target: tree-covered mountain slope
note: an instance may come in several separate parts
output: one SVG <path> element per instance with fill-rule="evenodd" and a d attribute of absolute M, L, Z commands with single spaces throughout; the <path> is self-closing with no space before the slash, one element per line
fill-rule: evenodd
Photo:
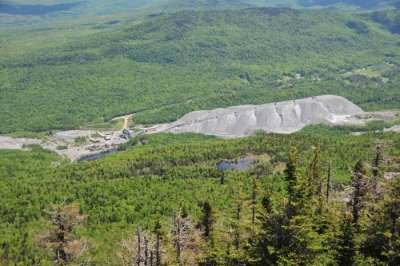
<path fill-rule="evenodd" d="M 88 0 L 84 1 L 80 0 L 34 0 L 30 1 L 12 0 L 6 0 L 1 2 L 0 7 L 0 13 L 3 14 L 25 16 L 41 16 L 45 15 L 50 16 L 62 16 L 62 13 L 71 13 L 65 15 L 74 17 L 83 16 L 91 16 L 96 15 L 98 16 L 116 14 L 139 9 L 145 8 L 150 6 L 155 7 L 160 4 L 168 2 L 168 0 L 114 0 L 110 1 L 104 0 Z"/>
<path fill-rule="evenodd" d="M 220 265 L 237 265 L 236 261 L 250 265 L 279 265 L 287 260 L 300 265 L 337 265 L 341 261 L 358 261 L 359 265 L 372 264 L 391 265 L 398 260 L 398 228 L 390 235 L 399 202 L 399 179 L 393 178 L 400 172 L 400 134 L 388 134 L 372 133 L 360 136 L 343 136 L 330 133 L 338 130 L 326 126 L 291 135 L 259 134 L 246 138 L 224 140 L 192 134 L 160 134 L 141 136 L 131 140 L 123 151 L 95 161 L 63 166 L 50 163 L 61 161 L 55 154 L 38 149 L 19 156 L 22 151 L 0 152 L 0 186 L 0 265 L 61 265 L 65 263 L 99 265 L 132 265 L 125 262 L 137 257 L 137 250 L 130 253 L 123 248 L 137 248 L 137 242 L 127 241 L 132 237 L 137 237 L 138 227 L 143 234 L 149 234 L 148 250 L 153 251 L 154 226 L 160 221 L 162 235 L 160 260 L 169 265 L 178 265 L 177 260 L 173 217 L 183 211 L 200 235 L 187 245 L 182 245 L 182 265 L 201 265 L 201 261 L 215 260 Z M 203 236 L 204 201 L 212 207 L 212 234 Z M 245 157 L 248 169 L 223 171 L 219 163 L 234 165 Z M 54 215 L 70 208 L 77 209 L 58 222 Z M 342 226 L 347 221 L 351 228 L 358 227 L 351 234 L 343 236 L 347 231 Z M 296 210 L 290 217 L 285 210 L 296 202 Z M 289 237 L 278 244 L 274 238 L 284 234 Z M 363 192 L 356 199 L 352 191 L 357 188 Z M 80 223 L 72 223 L 76 213 L 81 216 Z M 57 257 L 61 249 L 68 254 L 67 258 Z M 26 160 L 25 164 L 12 160 L 17 156 Z M 51 237 L 53 233 L 63 234 L 64 238 Z M 348 197 L 358 201 L 352 205 L 347 201 Z M 352 212 L 359 217 L 354 222 Z M 63 227 L 64 223 L 69 224 L 67 231 Z M 374 179 L 378 186 L 374 193 Z M 386 232 L 389 237 L 381 237 Z M 14 169 L 11 175 L 6 172 Z M 344 244 L 345 240 L 353 244 Z"/>
<path fill-rule="evenodd" d="M 283 7 L 287 7 L 303 9 L 321 9 L 334 11 L 349 12 L 364 12 L 374 10 L 392 8 L 400 8 L 399 0 L 246 0 L 245 2 L 261 6 Z"/>
<path fill-rule="evenodd" d="M 247 7 L 251 6 L 251 4 L 247 4 L 243 1 L 239 0 L 170 0 L 165 5 L 167 10 L 191 9 L 198 9 L 202 10 L 211 9 L 219 9 L 240 8 Z"/>
<path fill-rule="evenodd" d="M 370 18 L 375 22 L 381 24 L 382 26 L 383 27 L 387 29 L 393 33 L 400 34 L 400 12 L 396 11 L 379 11 L 364 15 Z"/>
<path fill-rule="evenodd" d="M 285 7 L 311 9 L 324 9 L 349 12 L 352 11 L 367 11 L 388 8 L 400 8 L 399 0 L 299 0 L 202 0 L 152 0 L 148 1 L 140 0 L 114 0 L 110 1 L 102 0 L 35 0 L 31 1 L 11 0 L 6 0 L 1 2 L 0 7 L 0 14 L 4 14 L 16 16 L 56 16 L 63 17 L 64 13 L 69 13 L 66 17 L 90 16 L 109 15 L 123 13 L 130 11 L 151 8 L 168 7 L 168 9 L 199 8 L 212 9 L 224 7 L 230 7 L 250 5 L 272 7 Z"/>
<path fill-rule="evenodd" d="M 191 111 L 244 104 L 258 104 L 325 94 L 344 96 L 366 110 L 390 108 L 398 108 L 399 64 L 399 35 L 393 33 L 368 18 L 360 16 L 317 11 L 300 11 L 289 9 L 251 8 L 240 10 L 201 11 L 184 11 L 164 15 L 141 22 L 58 26 L 35 29 L 4 30 L 0 32 L 1 54 L 0 74 L 1 82 L 1 95 L 0 132 L 24 131 L 41 131 L 58 128 L 75 128 L 87 122 L 103 122 L 114 116 L 130 113 L 139 113 L 135 118 L 137 122 L 148 123 L 170 121 Z"/>

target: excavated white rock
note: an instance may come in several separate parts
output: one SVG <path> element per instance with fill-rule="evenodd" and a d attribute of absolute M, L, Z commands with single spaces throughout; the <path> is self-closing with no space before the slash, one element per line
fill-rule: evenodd
<path fill-rule="evenodd" d="M 231 108 L 191 112 L 175 122 L 168 124 L 162 124 L 157 126 L 155 132 L 171 132 L 175 133 L 188 132 L 203 133 L 209 135 L 213 135 L 230 138 L 250 135 L 256 131 L 261 130 L 273 133 L 292 133 L 299 130 L 308 125 L 313 124 L 344 124 L 352 115 L 363 113 L 362 109 L 343 97 L 331 95 L 324 95 L 315 97 L 282 102 L 259 105 L 249 105 L 230 107 Z"/>
<path fill-rule="evenodd" d="M 400 133 L 400 125 L 396 125 L 388 129 L 383 130 L 386 132 L 393 132 Z"/>

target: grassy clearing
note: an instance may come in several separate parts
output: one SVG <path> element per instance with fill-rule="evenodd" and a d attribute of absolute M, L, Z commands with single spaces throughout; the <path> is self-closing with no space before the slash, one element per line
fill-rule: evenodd
<path fill-rule="evenodd" d="M 87 125 L 81 127 L 81 129 L 88 130 L 121 130 L 124 124 L 124 119 L 116 119 L 114 120 L 109 121 L 111 122 L 103 123 L 96 123 L 90 124 L 92 123 L 86 124 Z"/>

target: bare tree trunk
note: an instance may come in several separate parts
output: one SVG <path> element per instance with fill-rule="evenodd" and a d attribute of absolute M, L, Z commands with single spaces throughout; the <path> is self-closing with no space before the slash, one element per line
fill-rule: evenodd
<path fill-rule="evenodd" d="M 161 266 L 161 259 L 160 244 L 160 237 L 158 234 L 156 237 L 156 262 L 155 266 Z"/>
<path fill-rule="evenodd" d="M 252 200 L 252 225 L 256 224 L 255 223 L 255 219 L 256 207 L 256 193 L 253 189 Z"/>
<path fill-rule="evenodd" d="M 180 221 L 179 219 L 181 218 L 178 218 L 176 226 L 177 226 L 177 230 L 176 243 L 176 260 L 179 264 L 180 263 L 181 251 L 181 234 Z"/>
<path fill-rule="evenodd" d="M 55 230 L 49 231 L 39 240 L 41 244 L 50 249 L 55 253 L 54 256 L 55 263 L 59 265 L 66 265 L 74 259 L 79 257 L 85 252 L 85 240 L 77 238 L 74 234 L 74 227 L 84 220 L 84 217 L 79 214 L 79 206 L 74 204 L 70 204 L 68 205 L 55 205 L 54 209 L 51 213 L 51 223 L 55 226 Z"/>
<path fill-rule="evenodd" d="M 148 264 L 148 238 L 146 237 L 144 237 L 144 265 L 147 266 Z"/>
<path fill-rule="evenodd" d="M 234 236 L 234 245 L 236 250 L 239 250 L 240 244 L 240 237 L 239 226 L 241 210 L 240 202 L 237 207 L 236 216 L 236 222 Z"/>
<path fill-rule="evenodd" d="M 140 228 L 138 228 L 137 231 L 137 245 L 138 249 L 137 252 L 136 265 L 139 266 L 140 266 L 141 262 L 141 239 Z"/>
<path fill-rule="evenodd" d="M 256 214 L 257 196 L 258 188 L 257 181 L 255 177 L 253 177 L 252 197 L 252 224 L 254 227 L 256 219 Z"/>
<path fill-rule="evenodd" d="M 331 163 L 329 163 L 328 170 L 327 180 L 326 189 L 326 201 L 329 202 L 330 192 L 330 187 L 332 175 L 332 167 Z"/>
<path fill-rule="evenodd" d="M 372 186 L 372 192 L 375 197 L 377 197 L 378 193 L 377 189 L 378 185 L 379 177 L 380 173 L 379 169 L 381 160 L 382 160 L 381 147 L 379 143 L 377 143 L 375 147 L 376 153 L 375 152 L 375 157 L 372 163 L 372 171 L 373 175 Z"/>

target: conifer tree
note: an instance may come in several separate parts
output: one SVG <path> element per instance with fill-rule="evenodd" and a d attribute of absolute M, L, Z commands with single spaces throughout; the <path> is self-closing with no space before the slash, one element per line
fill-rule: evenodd
<path fill-rule="evenodd" d="M 187 218 L 189 215 L 187 208 L 185 204 L 181 204 L 181 208 L 179 209 L 181 209 L 180 213 L 180 217 L 183 218 Z"/>
<path fill-rule="evenodd" d="M 251 220 L 253 227 L 255 226 L 256 218 L 257 199 L 258 192 L 259 188 L 258 189 L 257 179 L 254 177 L 253 176 L 252 183 L 252 187 L 251 204 L 252 218 Z"/>
<path fill-rule="evenodd" d="M 235 218 L 234 227 L 234 239 L 233 244 L 236 250 L 239 250 L 241 239 L 241 235 L 240 222 L 242 211 L 242 203 L 238 201 L 236 208 Z"/>
<path fill-rule="evenodd" d="M 203 202 L 202 213 L 201 219 L 199 224 L 201 229 L 202 229 L 203 236 L 206 240 L 210 240 L 212 238 L 213 230 L 213 225 L 215 222 L 214 212 L 211 203 L 207 200 Z"/>
<path fill-rule="evenodd" d="M 368 189 L 368 185 L 366 175 L 366 170 L 363 163 L 360 159 L 356 164 L 353 170 L 352 177 L 352 189 L 350 205 L 352 210 L 353 222 L 357 226 L 360 214 L 360 210 L 364 207 L 364 200 L 367 195 Z"/>
<path fill-rule="evenodd" d="M 287 189 L 289 197 L 289 199 L 287 211 L 287 217 L 290 219 L 295 213 L 295 206 L 294 202 L 296 199 L 296 187 L 298 180 L 297 166 L 298 160 L 297 153 L 297 149 L 296 147 L 292 147 L 291 151 L 285 172 L 285 176 L 287 183 Z"/>
<path fill-rule="evenodd" d="M 374 196 L 377 196 L 378 193 L 377 188 L 379 180 L 380 172 L 379 167 L 380 169 L 380 164 L 382 160 L 382 157 L 381 146 L 378 142 L 375 146 L 375 156 L 372 162 L 372 172 L 373 176 L 372 183 L 372 191 Z"/>
<path fill-rule="evenodd" d="M 220 184 L 223 185 L 225 184 L 225 173 L 222 171 L 220 175 Z"/>
<path fill-rule="evenodd" d="M 355 237 L 353 217 L 347 214 L 343 218 L 340 228 L 340 232 L 338 238 L 338 253 L 337 261 L 340 266 L 346 266 L 353 265 L 355 255 L 356 255 Z"/>
<path fill-rule="evenodd" d="M 400 265 L 400 187 L 400 179 L 397 178 L 385 184 L 388 188 L 387 194 L 385 198 L 376 203 L 377 205 L 373 213 L 370 214 L 371 217 L 366 224 L 366 228 L 363 228 L 365 232 L 365 237 L 361 245 L 361 251 L 365 256 L 374 258 L 391 266 Z"/>
<path fill-rule="evenodd" d="M 330 194 L 331 185 L 332 173 L 332 166 L 331 161 L 328 165 L 327 179 L 326 182 L 326 202 L 329 202 Z"/>
<path fill-rule="evenodd" d="M 308 191 L 308 197 L 310 198 L 318 194 L 319 193 L 320 177 L 320 171 L 321 173 L 320 164 L 320 142 L 318 141 L 315 146 L 313 158 L 311 162 L 307 180 L 308 182 L 308 187 L 307 185 Z"/>
<path fill-rule="evenodd" d="M 162 258 L 161 243 L 164 237 L 164 234 L 162 230 L 162 226 L 160 222 L 160 218 L 158 216 L 156 220 L 154 226 L 153 233 L 155 236 L 155 248 L 154 252 L 155 258 L 155 266 L 161 266 L 162 260 Z"/>
<path fill-rule="evenodd" d="M 282 226 L 282 246 L 278 264 L 285 264 L 289 262 L 307 265 L 313 262 L 321 251 L 325 249 L 326 242 L 324 234 L 326 230 L 325 225 L 325 215 L 323 211 L 322 186 L 320 177 L 319 144 L 314 150 L 314 155 L 306 177 L 297 170 L 298 161 L 296 148 L 292 149 L 285 173 L 287 182 L 288 200 L 286 218 Z M 295 262 L 293 260 L 294 256 L 297 258 Z"/>
<path fill-rule="evenodd" d="M 279 229 L 280 227 L 278 224 L 277 218 L 280 218 L 274 216 L 272 208 L 272 190 L 268 189 L 263 197 L 261 201 L 262 208 L 257 217 L 260 222 L 261 228 L 258 237 L 258 243 L 253 255 L 254 256 L 253 260 L 258 260 L 260 265 L 275 265 L 277 258 L 277 253 L 279 246 L 278 242 L 280 242 L 281 233 Z"/>

